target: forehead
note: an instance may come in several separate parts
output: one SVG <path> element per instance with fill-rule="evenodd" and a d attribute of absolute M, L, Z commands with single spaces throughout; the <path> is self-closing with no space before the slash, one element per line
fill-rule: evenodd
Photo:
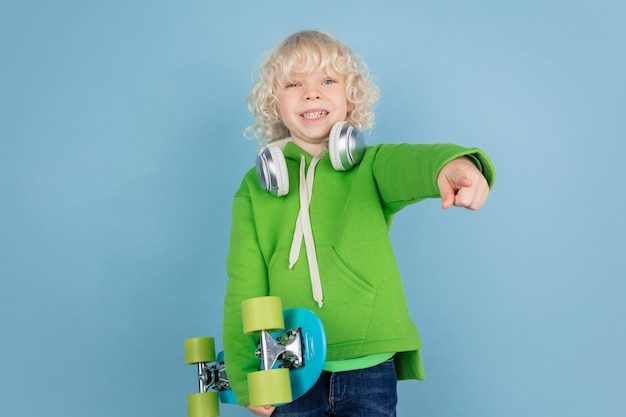
<path fill-rule="evenodd" d="M 328 67 L 324 67 L 314 68 L 310 69 L 303 66 L 296 66 L 291 68 L 288 74 L 289 77 L 301 77 L 305 76 L 320 77 L 338 77 L 342 75 L 332 68 Z"/>
<path fill-rule="evenodd" d="M 282 67 L 278 78 L 282 80 L 304 77 L 322 78 L 327 77 L 342 79 L 346 77 L 346 73 L 345 69 L 341 67 L 340 63 L 335 59 L 295 59 L 287 62 Z"/>
<path fill-rule="evenodd" d="M 289 45 L 278 50 L 274 57 L 271 73 L 273 73 L 274 82 L 280 84 L 291 80 L 295 77 L 300 77 L 311 74 L 319 74 L 323 76 L 339 77 L 342 75 L 347 75 L 349 71 L 349 66 L 345 56 L 335 45 L 311 43 L 304 42 L 297 45 Z"/>

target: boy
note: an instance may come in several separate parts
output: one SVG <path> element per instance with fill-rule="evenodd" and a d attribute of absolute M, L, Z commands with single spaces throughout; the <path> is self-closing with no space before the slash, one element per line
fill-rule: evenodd
<path fill-rule="evenodd" d="M 258 369 L 258 360 L 249 353 L 255 350 L 255 339 L 243 335 L 240 308 L 241 300 L 273 294 L 282 297 L 284 308 L 301 307 L 311 309 L 321 318 L 327 331 L 328 353 L 325 371 L 315 386 L 300 399 L 281 407 L 248 407 L 254 414 L 282 416 L 352 415 L 373 416 L 395 416 L 397 379 L 424 379 L 419 350 L 422 345 L 417 331 L 409 315 L 401 279 L 388 234 L 394 214 L 406 206 L 427 198 L 441 197 L 443 209 L 454 205 L 475 210 L 483 206 L 494 180 L 494 170 L 490 161 L 480 150 L 451 145 L 384 144 L 364 147 L 346 140 L 345 122 L 361 130 L 371 128 L 374 120 L 372 108 L 379 95 L 363 64 L 347 46 L 328 34 L 315 31 L 303 31 L 290 36 L 268 54 L 247 102 L 257 121 L 251 129 L 259 139 L 266 140 L 270 149 L 260 153 L 260 159 L 269 159 L 248 172 L 234 198 L 231 236 L 227 264 L 229 278 L 225 300 L 223 339 L 229 379 L 240 405 L 248 405 L 246 374 Z M 354 159 L 345 164 L 336 162 L 347 154 Z M 354 155 L 344 151 L 349 146 Z"/>

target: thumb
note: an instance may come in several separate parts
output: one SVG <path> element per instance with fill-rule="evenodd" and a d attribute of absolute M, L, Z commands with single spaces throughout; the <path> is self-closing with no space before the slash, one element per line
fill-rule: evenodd
<path fill-rule="evenodd" d="M 439 185 L 441 198 L 442 202 L 442 208 L 447 209 L 454 204 L 456 194 L 456 190 L 452 187 L 448 181 L 442 181 Z"/>

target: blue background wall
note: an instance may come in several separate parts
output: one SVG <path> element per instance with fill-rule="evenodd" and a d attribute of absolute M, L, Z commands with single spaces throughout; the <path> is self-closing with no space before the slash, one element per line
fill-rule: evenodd
<path fill-rule="evenodd" d="M 243 140 L 240 132 L 251 122 L 244 101 L 251 86 L 252 69 L 266 50 L 295 30 L 317 27 L 334 33 L 365 57 L 383 93 L 371 142 L 454 142 L 487 150 L 498 168 L 498 181 L 487 205 L 477 213 L 456 209 L 441 211 L 438 200 L 425 202 L 399 214 L 392 230 L 413 316 L 423 336 L 428 381 L 400 383 L 399 416 L 624 416 L 625 357 L 624 184 L 626 146 L 624 2 L 612 1 L 388 1 L 246 2 L 180 1 L 1 1 L 0 9 L 0 414 L 8 416 L 186 416 L 185 394 L 195 391 L 194 370 L 183 364 L 182 340 L 191 336 L 220 334 L 231 198 L 245 170 L 251 167 L 257 144 Z M 245 409 L 222 407 L 222 415 L 247 416 Z"/>

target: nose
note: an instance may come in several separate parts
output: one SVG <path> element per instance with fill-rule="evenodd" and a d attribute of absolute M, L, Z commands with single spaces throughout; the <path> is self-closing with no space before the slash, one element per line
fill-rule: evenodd
<path fill-rule="evenodd" d="M 317 100 L 321 98 L 321 93 L 317 87 L 318 86 L 310 86 L 308 87 L 307 87 L 304 93 L 304 99 L 308 101 L 313 100 Z"/>

